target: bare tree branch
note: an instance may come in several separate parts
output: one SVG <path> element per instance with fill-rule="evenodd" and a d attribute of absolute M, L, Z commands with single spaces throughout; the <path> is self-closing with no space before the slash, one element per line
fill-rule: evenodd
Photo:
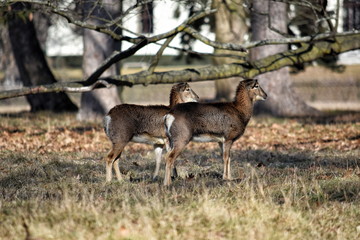
<path fill-rule="evenodd" d="M 330 41 L 326 39 L 309 44 L 305 44 L 300 48 L 296 50 L 289 50 L 285 52 L 277 54 L 249 63 L 235 63 L 216 66 L 210 66 L 193 69 L 187 69 L 178 71 L 158 72 L 150 73 L 147 71 L 120 76 L 113 76 L 99 80 L 90 85 L 85 84 L 86 81 L 82 82 L 60 83 L 53 84 L 0 92 L 0 99 L 4 99 L 38 93 L 67 91 L 68 92 L 78 92 L 89 91 L 96 88 L 107 86 L 111 84 L 119 86 L 123 85 L 130 86 L 138 84 L 147 84 L 172 83 L 188 81 L 201 81 L 228 78 L 236 76 L 246 78 L 252 78 L 262 73 L 273 71 L 281 68 L 315 60 L 324 56 L 331 54 L 337 54 L 356 49 L 360 49 L 360 32 L 350 34 L 339 34 Z"/>
<path fill-rule="evenodd" d="M 134 84 L 143 84 L 172 83 L 190 80 L 193 81 L 200 81 L 220 79 L 238 76 L 245 78 L 252 78 L 262 73 L 273 71 L 286 66 L 290 66 L 314 60 L 330 54 L 337 54 L 356 49 L 360 49 L 360 32 L 356 35 L 341 36 L 335 37 L 332 42 L 326 40 L 317 42 L 313 44 L 303 44 L 303 47 L 296 50 L 289 50 L 285 52 L 277 54 L 249 63 L 235 63 L 216 66 L 211 66 L 194 69 L 187 69 L 180 71 L 159 72 L 152 74 L 147 74 L 143 72 L 128 75 L 111 77 L 106 79 L 120 80 Z"/>
<path fill-rule="evenodd" d="M 299 6 L 308 7 L 313 9 L 317 11 L 321 11 L 322 9 L 322 7 L 309 2 L 310 1 L 300 1 L 284 0 L 272 0 L 270 1 L 276 2 L 280 2 L 288 4 L 298 5 Z"/>
<path fill-rule="evenodd" d="M 352 31 L 340 33 L 334 34 L 336 33 L 330 32 L 324 33 L 313 36 L 308 36 L 291 38 L 273 39 L 268 39 L 257 41 L 255 41 L 243 44 L 243 48 L 244 47 L 248 49 L 252 48 L 266 45 L 283 44 L 305 43 L 312 43 L 317 41 L 321 41 L 327 39 L 329 39 L 336 36 L 340 37 L 341 36 L 347 36 L 356 35 L 360 34 L 360 30 L 355 30 L 357 31 Z"/>
<path fill-rule="evenodd" d="M 188 25 L 193 22 L 215 12 L 216 10 L 205 10 L 194 15 L 173 29 L 167 32 L 145 38 L 139 34 L 135 33 L 135 37 L 131 37 L 119 35 L 110 29 L 114 26 L 122 27 L 119 23 L 120 17 L 107 22 L 99 26 L 90 24 L 76 19 L 51 1 L 27 0 L 23 1 L 17 0 L 8 0 L 0 4 L 2 6 L 17 2 L 27 2 L 37 4 L 44 6 L 54 13 L 63 17 L 73 24 L 85 28 L 91 29 L 108 34 L 116 39 L 129 41 L 135 44 L 126 51 L 120 52 L 115 51 L 87 80 L 79 82 L 58 83 L 49 85 L 45 85 L 20 89 L 10 91 L 0 92 L 0 99 L 3 99 L 31 94 L 51 92 L 81 92 L 90 91 L 96 88 L 105 87 L 112 85 L 123 86 L 121 85 L 131 86 L 135 84 L 146 84 L 171 83 L 187 81 L 201 81 L 219 79 L 237 76 L 246 78 L 250 78 L 262 73 L 276 70 L 285 66 L 289 66 L 314 60 L 330 54 L 337 54 L 351 50 L 360 49 L 360 31 L 337 33 L 333 31 L 312 36 L 275 39 L 266 39 L 259 41 L 250 42 L 240 45 L 236 44 L 222 43 L 210 40 Z M 194 69 L 187 69 L 179 71 L 157 72 L 153 72 L 163 51 L 167 47 L 189 52 L 190 51 L 178 48 L 169 45 L 173 37 L 180 32 L 186 32 L 199 40 L 212 47 L 240 52 L 253 48 L 266 45 L 281 44 L 289 44 L 300 43 L 302 47 L 296 50 L 291 50 L 264 58 L 253 62 L 247 62 L 227 64 L 216 66 L 210 66 Z M 141 48 L 150 43 L 160 44 L 159 41 L 167 39 L 153 59 L 152 63 L 148 70 L 138 73 L 120 76 L 113 76 L 99 79 L 105 70 L 114 63 L 122 59 L 132 55 Z M 308 1 L 296 2 L 296 4 L 304 4 L 309 7 L 312 7 L 313 11 L 323 11 L 321 7 L 314 5 L 312 6 Z M 205 54 L 218 57 L 234 57 L 246 60 L 246 56 L 241 56 L 225 54 Z M 295 1 L 275 0 L 271 0 L 278 2 L 295 3 Z M 134 5 L 126 11 L 131 11 L 137 5 Z M 191 51 L 194 53 L 205 55 L 204 54 Z"/>
<path fill-rule="evenodd" d="M 99 25 L 90 24 L 83 21 L 77 20 L 75 19 L 65 11 L 55 9 L 54 7 L 51 11 L 52 12 L 60 16 L 65 18 L 68 22 L 73 24 L 79 27 L 93 30 L 106 34 L 117 40 L 124 40 L 135 43 L 135 41 L 133 41 L 133 38 L 127 37 L 122 37 L 124 36 L 118 34 L 111 30 L 107 27 Z"/>
<path fill-rule="evenodd" d="M 212 10 L 205 10 L 195 14 L 186 20 L 181 24 L 177 27 L 165 33 L 157 35 L 158 36 L 149 37 L 148 40 L 150 42 L 156 42 L 158 41 L 169 37 L 180 32 L 184 31 L 185 27 L 186 29 L 188 25 L 196 21 L 197 20 L 207 16 L 216 12 L 218 10 L 214 9 L 210 9 Z"/>
<path fill-rule="evenodd" d="M 239 60 L 244 60 L 248 59 L 247 55 L 243 56 L 239 56 L 239 54 L 230 54 L 212 53 L 208 53 L 200 52 L 183 48 L 181 48 L 169 45 L 168 48 L 180 51 L 181 52 L 189 53 L 192 54 L 196 54 L 201 56 L 216 57 L 222 57 L 231 58 Z M 163 44 L 157 43 L 154 44 L 158 45 L 162 45 Z"/>
<path fill-rule="evenodd" d="M 106 59 L 102 65 L 93 73 L 92 73 L 84 83 L 84 85 L 90 85 L 95 83 L 102 74 L 104 72 L 113 64 L 123 59 L 131 56 L 135 54 L 138 50 L 147 45 L 148 41 L 144 36 L 143 40 L 126 50 L 121 52 L 117 51 L 114 51 L 110 57 Z"/>
<path fill-rule="evenodd" d="M 177 35 L 172 35 L 174 36 L 169 37 L 161 47 L 157 53 L 153 58 L 152 62 L 148 70 L 149 73 L 153 73 L 155 68 L 157 65 L 163 53 L 163 52 L 165 49 L 170 43 L 174 38 Z"/>
<path fill-rule="evenodd" d="M 122 19 L 126 16 L 132 11 L 137 8 L 148 3 L 153 2 L 153 0 L 145 0 L 141 1 L 136 1 L 136 4 L 135 4 L 131 6 L 126 10 L 118 17 L 114 19 L 103 26 L 110 27 L 114 26 L 112 25 L 117 25 L 118 27 L 118 23 L 122 21 Z"/>
<path fill-rule="evenodd" d="M 8 0 L 1 4 L 0 6 L 13 3 L 20 2 L 25 2 L 40 5 L 49 8 L 50 11 L 60 16 L 65 18 L 68 22 L 73 24 L 79 27 L 85 28 L 93 30 L 110 35 L 113 38 L 117 40 L 123 40 L 128 41 L 132 43 L 137 43 L 143 39 L 143 36 L 132 31 L 127 29 L 123 26 L 118 23 L 119 22 L 117 18 L 105 24 L 101 25 L 96 25 L 87 23 L 76 19 L 65 11 L 57 8 L 52 1 L 28 0 Z M 217 9 L 212 9 L 199 12 L 193 15 L 187 19 L 182 23 L 174 29 L 164 33 L 149 37 L 148 38 L 148 43 L 153 43 L 169 37 L 175 34 L 184 30 L 187 26 L 189 24 L 208 15 L 215 13 Z M 134 38 L 127 36 L 122 36 L 111 30 L 109 27 L 115 25 L 120 28 L 137 36 L 139 36 Z"/>
<path fill-rule="evenodd" d="M 246 48 L 245 47 L 237 44 L 231 43 L 221 43 L 214 41 L 211 40 L 202 35 L 192 27 L 189 26 L 185 28 L 184 31 L 185 32 L 189 34 L 196 39 L 208 45 L 218 49 L 223 49 L 230 50 L 234 51 L 247 52 Z"/>
<path fill-rule="evenodd" d="M 18 97 L 27 95 L 32 94 L 46 93 L 53 92 L 66 92 L 79 93 L 91 91 L 97 88 L 106 87 L 110 87 L 114 85 L 125 86 L 132 86 L 132 84 L 127 82 L 117 81 L 113 81 L 109 79 L 105 80 L 98 80 L 90 85 L 86 85 L 85 82 L 66 82 L 60 83 L 58 82 L 53 84 L 45 85 L 30 87 L 22 87 L 24 88 L 0 92 L 0 99 L 4 99 Z"/>
<path fill-rule="evenodd" d="M 325 39 L 333 36 L 335 32 L 330 32 L 319 34 L 315 36 L 310 36 L 290 38 L 274 39 L 270 39 L 246 43 L 242 45 L 216 42 L 209 39 L 202 35 L 193 28 L 189 26 L 192 22 L 209 15 L 217 11 L 215 8 L 210 10 L 205 10 L 193 15 L 178 26 L 168 32 L 148 37 L 148 43 L 156 43 L 161 40 L 166 39 L 182 31 L 186 32 L 198 40 L 206 44 L 215 48 L 233 51 L 245 51 L 252 48 L 266 45 L 281 44 L 306 43 Z M 1 5 L 17 2 L 28 2 L 44 6 L 50 8 L 50 11 L 63 17 L 70 23 L 83 28 L 86 28 L 108 34 L 115 39 L 120 40 L 124 40 L 133 43 L 137 43 L 143 40 L 143 36 L 123 27 L 123 26 L 118 23 L 118 19 L 115 19 L 103 25 L 94 25 L 75 19 L 63 10 L 59 10 L 51 1 L 29 0 L 9 0 Z M 313 9 L 313 11 L 322 11 L 322 6 L 318 6 L 306 1 L 276 0 L 271 1 L 305 6 Z M 137 37 L 122 36 L 109 29 L 109 27 L 114 25 L 135 35 Z M 127 10 L 136 9 L 135 5 Z M 257 13 L 259 14 L 268 15 L 268 13 Z M 351 33 L 348 32 L 344 35 L 351 34 Z M 357 34 L 358 30 L 353 33 Z M 140 6 L 144 2 L 141 2 Z"/>

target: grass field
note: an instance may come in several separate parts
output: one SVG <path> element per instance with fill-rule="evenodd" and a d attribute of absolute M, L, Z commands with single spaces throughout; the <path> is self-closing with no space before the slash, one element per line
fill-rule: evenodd
<path fill-rule="evenodd" d="M 163 165 L 160 174 L 161 178 L 155 182 L 150 179 L 155 165 L 151 147 L 139 144 L 130 144 L 125 150 L 120 166 L 125 179 L 122 183 L 115 181 L 105 185 L 105 167 L 101 159 L 109 149 L 110 145 L 100 125 L 78 122 L 74 115 L 65 114 L 57 115 L 47 113 L 35 114 L 23 113 L 14 115 L 0 114 L 0 239 L 182 239 L 358 239 L 360 235 L 360 114 L 356 113 L 316 119 L 279 119 L 267 117 L 257 117 L 251 120 L 245 134 L 232 148 L 232 174 L 235 180 L 229 182 L 221 180 L 222 164 L 217 144 L 207 143 L 191 143 L 178 159 L 179 178 L 175 179 L 172 186 L 168 188 L 162 187 Z"/>

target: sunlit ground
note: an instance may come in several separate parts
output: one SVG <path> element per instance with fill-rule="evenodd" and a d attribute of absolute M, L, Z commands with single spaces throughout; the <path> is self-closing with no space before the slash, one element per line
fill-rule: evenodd
<path fill-rule="evenodd" d="M 231 152 L 233 181 L 221 180 L 223 166 L 217 144 L 207 143 L 191 143 L 181 155 L 177 162 L 180 177 L 174 180 L 172 186 L 168 188 L 161 186 L 165 168 L 162 164 L 159 179 L 154 182 L 151 178 L 155 165 L 152 147 L 139 144 L 130 144 L 125 149 L 120 164 L 124 179 L 120 184 L 115 180 L 109 184 L 105 184 L 105 167 L 102 158 L 111 147 L 100 124 L 78 122 L 73 114 L 51 114 L 46 112 L 38 114 L 1 114 L 0 121 L 0 239 L 298 239 L 356 239 L 360 237 L 360 129 L 360 117 L 358 113 L 330 116 L 325 118 L 283 119 L 261 116 L 252 119 L 244 135 L 235 143 Z"/>

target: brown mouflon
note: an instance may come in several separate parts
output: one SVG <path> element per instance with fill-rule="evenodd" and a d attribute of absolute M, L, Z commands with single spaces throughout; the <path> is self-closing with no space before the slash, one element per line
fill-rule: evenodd
<path fill-rule="evenodd" d="M 166 164 L 164 185 L 171 185 L 171 170 L 174 166 L 174 162 L 181 152 L 190 141 L 195 141 L 208 142 L 212 141 L 220 144 L 222 152 L 224 164 L 224 168 L 223 179 L 231 180 L 230 165 L 230 149 L 234 141 L 242 136 L 249 121 L 252 115 L 253 109 L 253 105 L 256 100 L 266 100 L 267 95 L 261 87 L 256 79 L 248 79 L 240 82 L 237 88 L 235 98 L 233 102 L 217 103 L 186 103 L 177 105 L 171 109 L 169 113 L 164 117 L 166 134 L 168 138 L 170 146 L 170 150 L 166 157 Z"/>
<path fill-rule="evenodd" d="M 170 93 L 170 106 L 158 105 L 153 105 L 145 106 L 129 104 L 123 104 L 113 107 L 104 118 L 104 129 L 106 134 L 112 143 L 112 148 L 104 159 L 106 163 L 106 181 L 111 181 L 112 177 L 112 166 L 114 169 L 118 180 L 121 181 L 122 177 L 119 168 L 119 158 L 124 148 L 130 141 L 140 143 L 150 144 L 154 146 L 156 161 L 156 167 L 153 177 L 155 178 L 158 174 L 163 148 L 166 143 L 166 138 L 163 124 L 165 115 L 171 108 L 180 103 L 190 102 L 194 102 L 198 101 L 199 97 L 190 87 L 187 83 L 180 83 L 173 86 Z"/>

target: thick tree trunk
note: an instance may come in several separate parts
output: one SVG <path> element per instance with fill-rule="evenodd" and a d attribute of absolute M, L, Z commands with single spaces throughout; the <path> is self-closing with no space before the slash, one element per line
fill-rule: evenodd
<path fill-rule="evenodd" d="M 92 74 L 114 50 L 120 50 L 120 43 L 107 35 L 91 30 L 85 29 L 83 41 L 84 41 L 83 68 L 84 79 Z M 118 94 L 118 89 L 115 87 L 107 89 L 98 89 L 91 92 L 83 93 L 81 99 L 81 106 L 78 115 L 78 119 L 85 121 L 94 121 L 102 119 L 105 114 L 114 106 L 121 103 Z M 103 24 L 103 22 L 97 19 L 110 19 L 121 13 L 121 1 L 111 0 L 104 0 L 102 5 L 98 5 L 98 1 L 93 0 L 85 2 L 83 6 L 82 5 L 84 16 L 90 16 L 95 18 L 90 21 L 96 24 Z M 104 72 L 102 76 L 108 76 L 117 74 L 116 66 L 112 66 L 108 70 Z"/>
<path fill-rule="evenodd" d="M 259 81 L 264 90 L 268 93 L 267 101 L 258 103 L 255 108 L 255 113 L 268 113 L 279 116 L 297 116 L 312 115 L 317 113 L 317 111 L 306 104 L 293 90 L 289 74 L 288 67 L 276 71 L 263 74 L 258 76 Z M 269 19 L 270 21 L 270 26 L 280 32 L 286 33 L 287 29 L 287 4 L 265 0 L 253 0 L 253 9 L 251 18 L 252 40 L 258 40 L 282 38 L 283 36 L 269 28 Z M 268 46 L 258 47 L 251 50 L 251 59 L 254 61 L 287 50 L 287 45 L 270 45 Z"/>
<path fill-rule="evenodd" d="M 39 44 L 33 22 L 29 16 L 25 19 L 19 18 L 14 13 L 8 22 L 8 28 L 10 40 L 18 69 L 20 74 L 21 80 L 24 86 L 34 86 L 46 84 L 51 84 L 57 82 L 51 71 L 47 63 Z M 69 111 L 77 111 L 77 106 L 73 104 L 65 93 L 43 93 L 45 94 L 27 95 L 26 97 L 31 107 L 31 111 L 48 110 L 56 112 Z M 17 10 L 24 10 L 25 5 L 20 3 L 12 5 L 12 9 L 16 13 Z"/>
<path fill-rule="evenodd" d="M 216 41 L 226 43 L 234 43 L 239 44 L 243 42 L 245 34 L 247 33 L 248 29 L 245 22 L 246 18 L 244 9 L 242 5 L 243 0 L 213 0 L 213 4 L 212 8 L 219 10 L 215 14 L 215 27 Z M 241 78 L 235 77 L 215 81 L 216 95 L 216 100 L 223 101 L 231 101 L 235 91 L 238 82 Z M 219 65 L 234 62 L 234 59 L 228 58 L 214 58 L 214 64 Z M 215 53 L 229 53 L 229 51 L 223 50 L 215 50 Z"/>

